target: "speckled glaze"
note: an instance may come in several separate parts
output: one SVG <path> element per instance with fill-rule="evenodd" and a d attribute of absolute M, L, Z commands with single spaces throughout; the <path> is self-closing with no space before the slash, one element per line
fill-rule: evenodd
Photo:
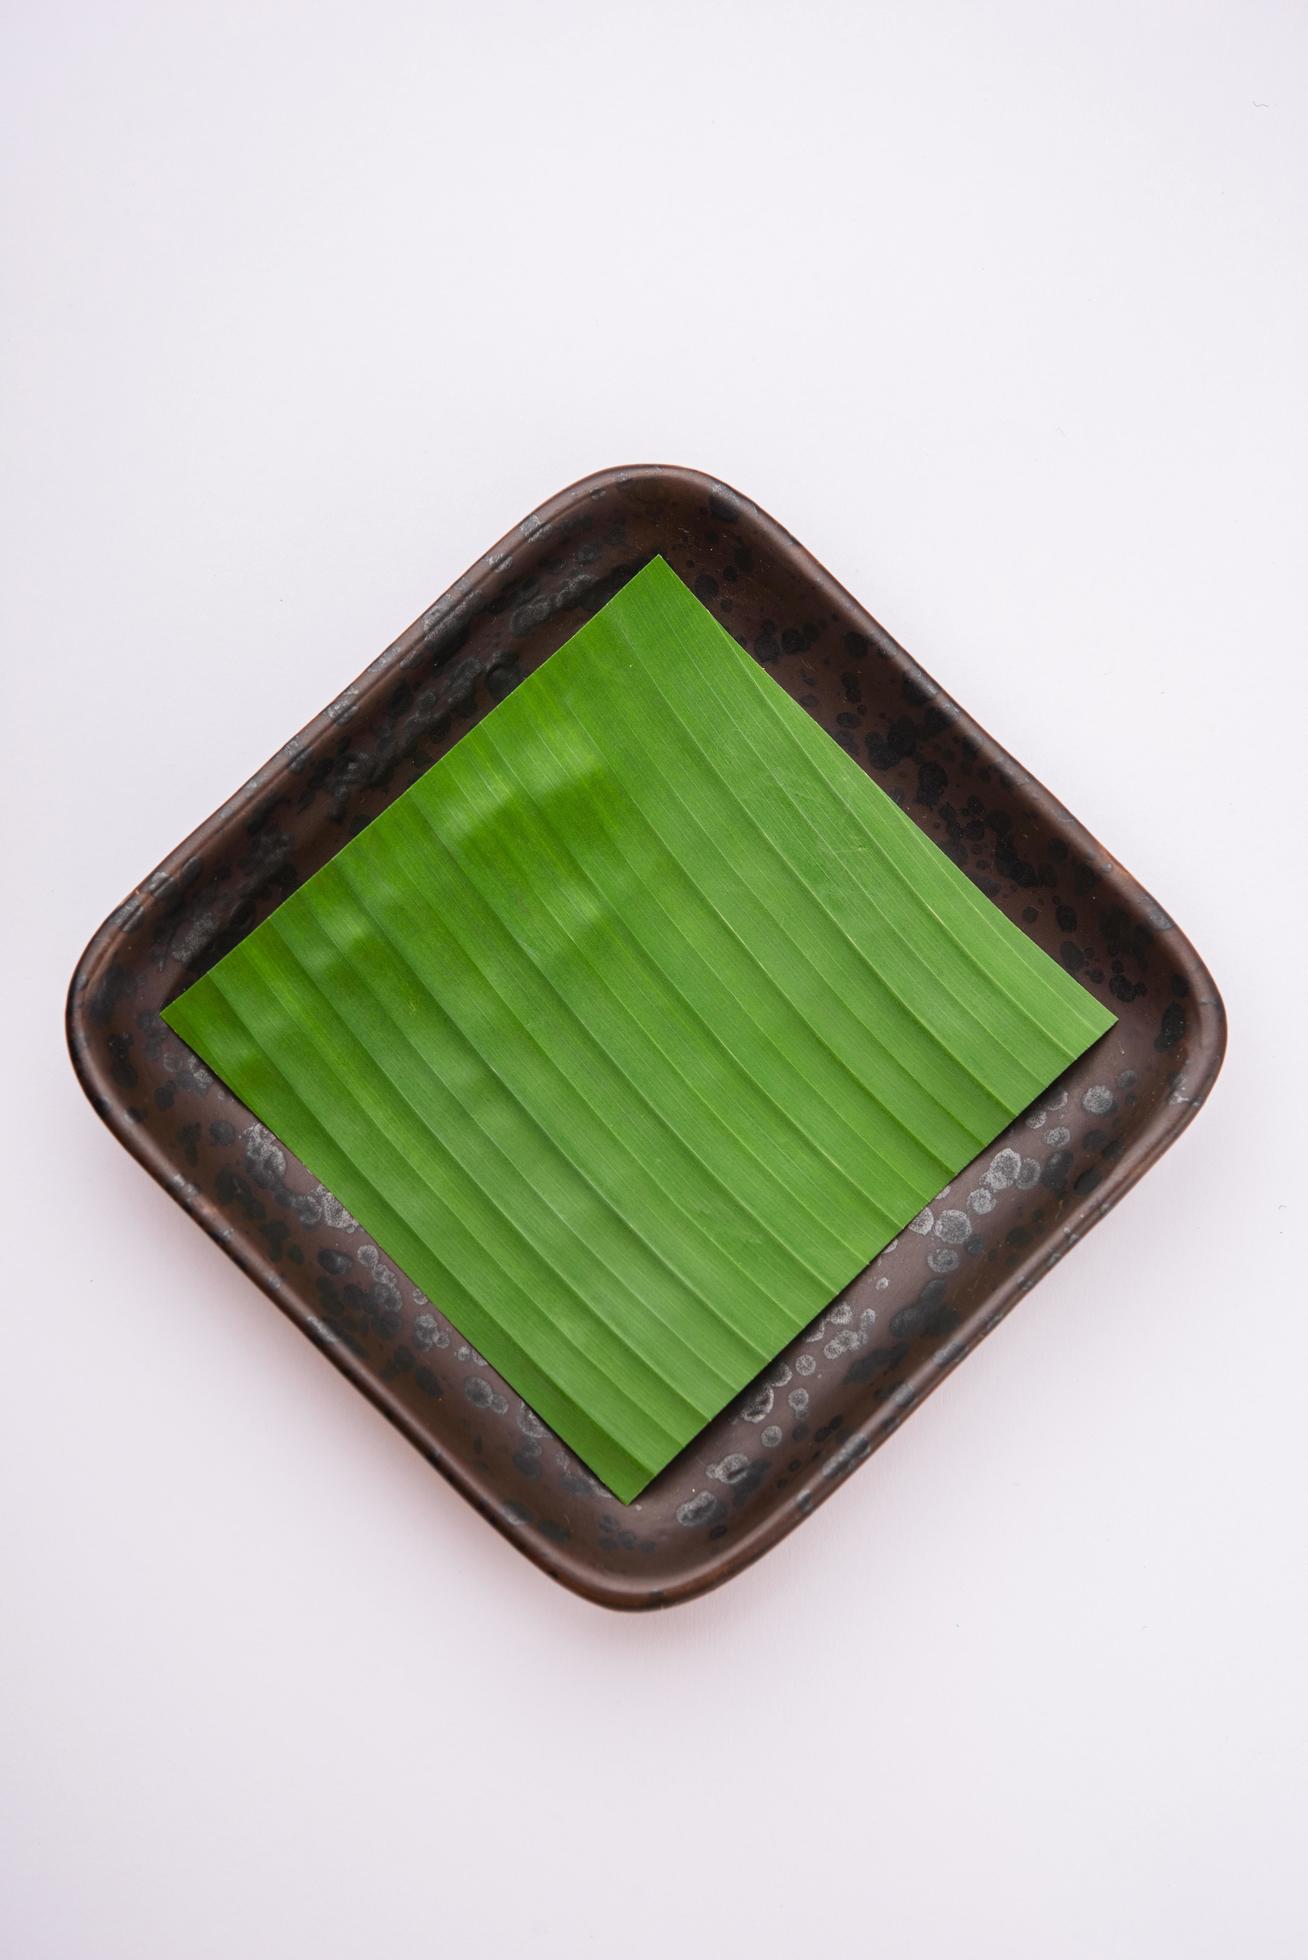
<path fill-rule="evenodd" d="M 587 1597 L 617 1608 L 651 1608 L 689 1598 L 743 1569 L 817 1506 L 1117 1200 L 1195 1115 L 1221 1066 L 1224 1012 L 1208 972 L 1165 914 L 1057 802 L 975 725 L 777 523 L 727 486 L 687 469 L 644 466 L 603 472 L 564 491 L 523 521 L 128 897 L 97 932 L 77 968 L 67 1005 L 70 1053 L 90 1100 L 116 1135 L 236 1261 L 491 1522 L 545 1571 Z M 569 636 L 657 550 L 731 631 L 1006 913 L 1119 1015 L 1118 1025 L 958 1179 L 630 1506 L 622 1506 L 561 1444 L 331 1197 L 162 1024 L 158 1010 L 266 915 Z"/>

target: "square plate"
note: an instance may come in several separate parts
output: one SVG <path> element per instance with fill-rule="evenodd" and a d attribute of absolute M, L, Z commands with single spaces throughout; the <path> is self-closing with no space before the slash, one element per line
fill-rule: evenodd
<path fill-rule="evenodd" d="M 503 1533 L 553 1577 L 604 1605 L 651 1608 L 693 1596 L 744 1568 L 819 1504 L 1144 1171 L 1195 1114 L 1221 1065 L 1225 1016 L 1208 972 L 1171 922 L 1050 795 L 1012 762 L 773 520 L 724 484 L 687 470 L 648 466 L 604 472 L 572 487 L 530 515 L 137 889 L 94 936 L 75 973 L 67 1006 L 70 1049 L 85 1091 L 116 1135 L 303 1330 Z M 1015 922 L 1119 1015 L 1117 1025 L 965 1173 L 628 1507 L 616 1502 L 320 1186 L 164 1026 L 158 1012 L 393 800 L 521 677 L 546 658 L 658 551 L 725 626 Z"/>

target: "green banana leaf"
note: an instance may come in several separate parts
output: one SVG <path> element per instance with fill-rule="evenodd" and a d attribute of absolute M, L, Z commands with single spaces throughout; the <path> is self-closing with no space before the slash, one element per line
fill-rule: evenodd
<path fill-rule="evenodd" d="M 628 1501 L 1114 1018 L 1015 928 L 655 559 L 561 649 L 228 955 L 170 1005 L 163 1018 L 336 1196 L 527 1402 L 621 1499 Z"/>

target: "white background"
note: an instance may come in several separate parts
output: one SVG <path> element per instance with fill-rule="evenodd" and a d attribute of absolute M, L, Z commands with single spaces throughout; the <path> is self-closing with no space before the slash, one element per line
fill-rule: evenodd
<path fill-rule="evenodd" d="M 1308 18 L 1301 0 L 1108 4 L 427 4 L 24 0 L 10 7 L 5 64 L 4 559 L 5 1032 L 0 1944 L 18 1960 L 225 1960 L 602 1955 L 607 1960 L 874 1953 L 896 1960 L 1197 1960 L 1304 1953 L 1305 1712 L 1304 865 Z M 659 1617 L 618 1618 L 554 1589 L 464 1506 L 142 1174 L 84 1105 L 62 1051 L 62 992 L 85 938 L 123 894 L 508 526 L 582 472 L 641 459 L 706 467 L 771 509 L 1158 895 L 1210 961 L 1232 1016 L 1231 1057 L 1208 1110 L 1141 1186 L 816 1518 L 726 1591 Z"/>

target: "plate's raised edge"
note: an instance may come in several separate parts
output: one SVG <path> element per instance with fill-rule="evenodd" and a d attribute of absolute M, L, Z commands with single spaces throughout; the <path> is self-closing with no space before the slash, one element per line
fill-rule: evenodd
<path fill-rule="evenodd" d="M 391 683 L 397 669 L 436 653 L 488 586 L 509 571 L 516 551 L 607 487 L 641 481 L 692 488 L 721 506 L 725 522 L 742 509 L 772 535 L 776 550 L 842 611 L 853 614 L 859 630 L 928 695 L 1011 786 L 1023 788 L 1101 875 L 1109 875 L 1155 931 L 1167 931 L 1169 955 L 1188 981 L 1196 1018 L 1188 1044 L 1186 1094 L 1163 1103 L 1095 1192 L 1071 1208 L 1060 1229 L 1060 1244 L 1036 1246 L 998 1285 L 984 1320 L 951 1349 L 947 1360 L 929 1356 L 888 1407 L 875 1410 L 785 1508 L 765 1515 L 727 1551 L 707 1553 L 659 1588 L 599 1572 L 559 1546 L 551 1558 L 532 1537 L 518 1533 L 458 1462 L 442 1456 L 404 1410 L 343 1346 L 314 1343 L 506 1539 L 550 1576 L 590 1601 L 623 1611 L 656 1608 L 686 1601 L 733 1577 L 781 1540 L 832 1493 L 954 1369 L 1056 1262 L 1112 1209 L 1184 1130 L 1206 1100 L 1222 1064 L 1226 1042 L 1226 1010 L 1211 975 L 1192 945 L 1151 897 L 1062 804 L 966 713 L 779 522 L 729 485 L 703 472 L 673 465 L 635 465 L 595 472 L 549 498 L 490 549 L 347 687 L 171 853 L 100 925 L 76 965 L 66 1003 L 66 1033 L 74 1070 L 90 1102 L 112 1133 L 282 1311 L 307 1332 L 306 1317 L 262 1261 L 247 1256 L 207 1199 L 190 1187 L 148 1131 L 133 1122 L 94 1049 L 85 1013 L 121 933 L 145 923 L 198 855 L 259 799 L 285 788 L 299 752 L 339 721 L 342 708 L 358 709 Z"/>

